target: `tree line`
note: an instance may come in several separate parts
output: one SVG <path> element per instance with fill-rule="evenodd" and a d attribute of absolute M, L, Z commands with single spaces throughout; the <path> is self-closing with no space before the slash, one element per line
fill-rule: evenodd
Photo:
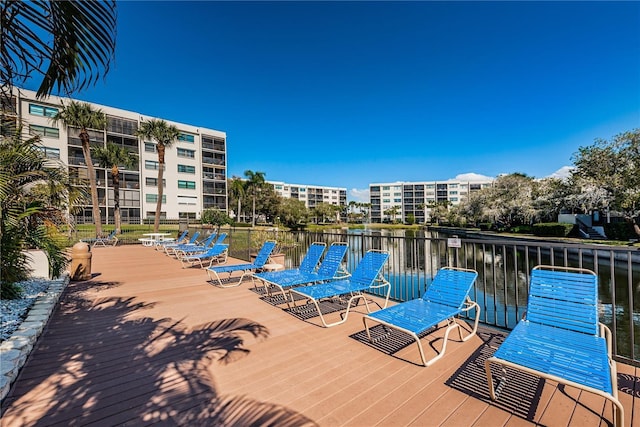
<path fill-rule="evenodd" d="M 443 203 L 429 205 L 432 223 L 444 222 L 457 225 L 476 225 L 482 223 L 496 224 L 508 229 L 523 225 L 544 222 L 556 222 L 560 213 L 589 213 L 598 211 L 607 216 L 621 219 L 640 236 L 638 222 L 640 215 L 640 129 L 620 133 L 609 140 L 597 138 L 591 145 L 580 147 L 572 158 L 574 165 L 567 177 L 536 179 L 520 172 L 497 177 L 492 186 L 470 194 L 467 199 L 456 206 Z"/>
<path fill-rule="evenodd" d="M 308 209 L 304 201 L 291 198 L 284 198 L 278 195 L 273 186 L 265 180 L 266 172 L 246 170 L 243 178 L 235 176 L 228 180 L 229 214 L 232 218 L 234 223 L 241 224 L 241 223 L 255 225 L 260 222 L 283 225 L 290 228 L 300 228 L 311 221 L 320 222 L 336 222 L 341 220 L 340 214 L 343 213 L 344 207 L 327 203 L 319 203 Z"/>

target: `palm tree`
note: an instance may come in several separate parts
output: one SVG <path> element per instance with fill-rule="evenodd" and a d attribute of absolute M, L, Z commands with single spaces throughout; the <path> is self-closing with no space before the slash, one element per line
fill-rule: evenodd
<path fill-rule="evenodd" d="M 260 188 L 264 185 L 265 181 L 265 173 L 256 171 L 256 172 L 249 170 L 245 170 L 244 174 L 247 179 L 247 190 L 250 190 L 253 198 L 253 207 L 252 222 L 252 226 L 255 226 L 255 216 L 256 195 Z"/>
<path fill-rule="evenodd" d="M 384 211 L 384 214 L 390 217 L 392 222 L 396 224 L 397 218 L 397 216 L 400 212 L 400 207 L 396 205 L 394 205 Z"/>
<path fill-rule="evenodd" d="M 73 1 L 34 1 L 30 2 L 8 1 L 0 1 L 0 27 L 2 31 L 0 78 L 2 82 L 2 97 L 10 97 L 13 84 L 22 84 L 35 73 L 44 76 L 36 95 L 40 97 L 48 95 L 56 88 L 67 94 L 93 85 L 99 78 L 107 74 L 115 52 L 116 36 L 116 4 L 115 0 L 83 2 Z"/>
<path fill-rule="evenodd" d="M 157 184 L 158 192 L 154 223 L 154 231 L 156 234 L 159 230 L 163 193 L 163 180 L 166 148 L 170 147 L 177 139 L 180 134 L 179 130 L 174 125 L 170 125 L 164 120 L 152 119 L 148 121 L 142 121 L 139 128 L 136 132 L 137 136 L 142 138 L 155 140 L 157 144 L 158 162 L 158 169 Z"/>
<path fill-rule="evenodd" d="M 245 182 L 240 178 L 234 176 L 231 180 L 229 187 L 230 195 L 236 199 L 237 199 L 237 208 L 235 221 L 239 222 L 240 220 L 241 204 L 241 200 L 245 193 Z"/>
<path fill-rule="evenodd" d="M 120 186 L 119 167 L 131 168 L 137 164 L 138 160 L 137 156 L 122 146 L 112 143 L 107 143 L 106 147 L 94 150 L 94 156 L 102 168 L 109 168 L 113 182 L 114 194 L 114 216 L 116 233 L 119 233 L 121 229 L 120 198 L 119 192 Z"/>
<path fill-rule="evenodd" d="M 52 119 L 53 123 L 61 122 L 70 127 L 75 127 L 80 129 L 79 136 L 81 140 L 84 159 L 87 166 L 87 171 L 89 179 L 91 195 L 92 211 L 96 229 L 96 236 L 102 236 L 102 223 L 98 197 L 95 171 L 91 156 L 90 145 L 90 138 L 87 129 L 94 129 L 105 130 L 107 123 L 106 115 L 100 110 L 94 109 L 90 104 L 74 101 L 72 100 L 66 107 L 63 103 L 61 108 Z"/>
<path fill-rule="evenodd" d="M 56 201 L 67 200 L 67 196 L 59 199 L 52 197 L 45 201 L 38 189 L 40 184 L 54 186 L 58 188 L 67 188 L 68 178 L 64 167 L 60 164 L 54 164 L 46 158 L 39 146 L 39 136 L 23 140 L 20 128 L 13 137 L 0 138 L 0 248 L 0 293 L 2 298 L 16 298 L 21 292 L 13 283 L 26 279 L 29 273 L 28 256 L 24 251 L 27 247 L 35 247 L 43 250 L 48 256 L 51 277 L 58 276 L 66 265 L 67 261 L 61 246 L 51 231 L 53 224 L 60 223 L 64 213 L 60 207 L 55 205 Z"/>
<path fill-rule="evenodd" d="M 351 200 L 353 201 L 349 201 L 348 206 L 349 212 L 347 217 L 349 222 L 355 222 L 355 208 L 357 207 L 358 203 L 358 202 Z"/>

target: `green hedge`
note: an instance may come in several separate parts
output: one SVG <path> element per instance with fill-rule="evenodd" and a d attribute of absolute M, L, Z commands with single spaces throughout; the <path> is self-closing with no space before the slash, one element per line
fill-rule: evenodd
<path fill-rule="evenodd" d="M 514 227 L 509 231 L 513 233 L 524 234 L 531 234 L 532 232 L 532 227 L 528 225 L 519 225 Z"/>
<path fill-rule="evenodd" d="M 532 228 L 532 232 L 535 236 L 546 237 L 567 237 L 571 232 L 575 226 L 574 224 L 556 223 L 540 223 L 538 224 L 534 224 Z"/>
<path fill-rule="evenodd" d="M 637 239 L 640 237 L 635 233 L 632 223 L 628 222 L 616 222 L 614 223 L 604 224 L 604 230 L 606 235 L 608 239 L 624 241 L 624 240 Z"/>

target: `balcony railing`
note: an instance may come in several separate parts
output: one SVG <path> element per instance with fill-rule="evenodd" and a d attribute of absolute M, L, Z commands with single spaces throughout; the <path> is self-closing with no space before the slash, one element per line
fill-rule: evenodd
<path fill-rule="evenodd" d="M 276 238 L 286 250 L 286 268 L 297 268 L 312 241 L 323 241 L 329 244 L 335 241 L 345 241 L 349 243 L 348 268 L 352 271 L 368 249 L 380 249 L 389 251 L 390 257 L 385 269 L 385 275 L 392 286 L 392 298 L 401 301 L 421 297 L 439 268 L 449 265 L 475 269 L 479 275 L 471 296 L 481 307 L 481 321 L 488 325 L 509 329 L 513 328 L 526 310 L 530 270 L 540 264 L 589 268 L 599 276 L 599 310 L 601 322 L 609 326 L 613 333 L 613 352 L 620 361 L 640 363 L 640 298 L 634 298 L 640 283 L 640 250 L 636 247 L 621 247 L 526 240 L 462 238 L 460 248 L 448 247 L 448 238 L 428 236 L 421 232 L 406 231 L 407 236 L 384 235 L 380 232 L 344 231 L 332 233 L 261 231 L 260 238 Z M 235 239 L 256 240 L 248 229 L 237 229 L 230 233 L 232 253 Z M 235 252 L 232 256 L 248 259 L 248 254 Z"/>

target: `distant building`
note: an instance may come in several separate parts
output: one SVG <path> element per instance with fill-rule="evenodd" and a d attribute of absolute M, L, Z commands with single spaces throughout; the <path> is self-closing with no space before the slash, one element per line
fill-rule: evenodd
<path fill-rule="evenodd" d="M 402 182 L 370 184 L 371 223 L 380 223 L 388 221 L 399 220 L 406 222 L 408 215 L 413 215 L 416 223 L 424 223 L 430 220 L 430 205 L 443 202 L 448 202 L 452 205 L 457 205 L 468 197 L 470 193 L 492 185 L 493 180 L 479 181 L 471 181 L 449 180 L 445 181 Z M 384 214 L 395 210 L 395 215 Z"/>
<path fill-rule="evenodd" d="M 324 203 L 341 206 L 344 209 L 346 209 L 347 203 L 347 188 L 322 186 L 302 184 L 293 184 L 276 181 L 266 181 L 273 186 L 275 191 L 280 196 L 284 198 L 290 198 L 299 200 L 304 202 L 306 207 L 312 209 L 318 204 Z"/>
<path fill-rule="evenodd" d="M 227 171 L 226 132 L 166 120 L 170 124 L 175 125 L 181 132 L 179 138 L 166 152 L 162 217 L 198 219 L 203 209 L 213 207 L 227 211 Z M 155 142 L 137 138 L 135 134 L 141 121 L 147 121 L 153 118 L 140 113 L 89 103 L 95 108 L 103 111 L 107 117 L 107 130 L 89 130 L 92 147 L 102 147 L 111 142 L 124 147 L 139 157 L 139 165 L 131 170 L 120 170 L 120 206 L 123 223 L 138 223 L 141 218 L 154 218 L 157 196 L 157 178 L 158 160 Z M 24 136 L 40 135 L 44 151 L 49 158 L 61 160 L 67 167 L 72 180 L 81 181 L 87 179 L 87 168 L 84 161 L 78 129 L 65 126 L 61 123 L 55 124 L 50 120 L 59 110 L 62 100 L 67 105 L 71 99 L 52 96 L 42 100 L 36 99 L 35 92 L 15 88 L 12 105 L 3 106 L 3 116 L 22 123 Z M 96 166 L 99 202 L 103 218 L 113 221 L 114 194 L 109 170 Z M 93 223 L 90 200 L 76 217 L 78 223 Z"/>

